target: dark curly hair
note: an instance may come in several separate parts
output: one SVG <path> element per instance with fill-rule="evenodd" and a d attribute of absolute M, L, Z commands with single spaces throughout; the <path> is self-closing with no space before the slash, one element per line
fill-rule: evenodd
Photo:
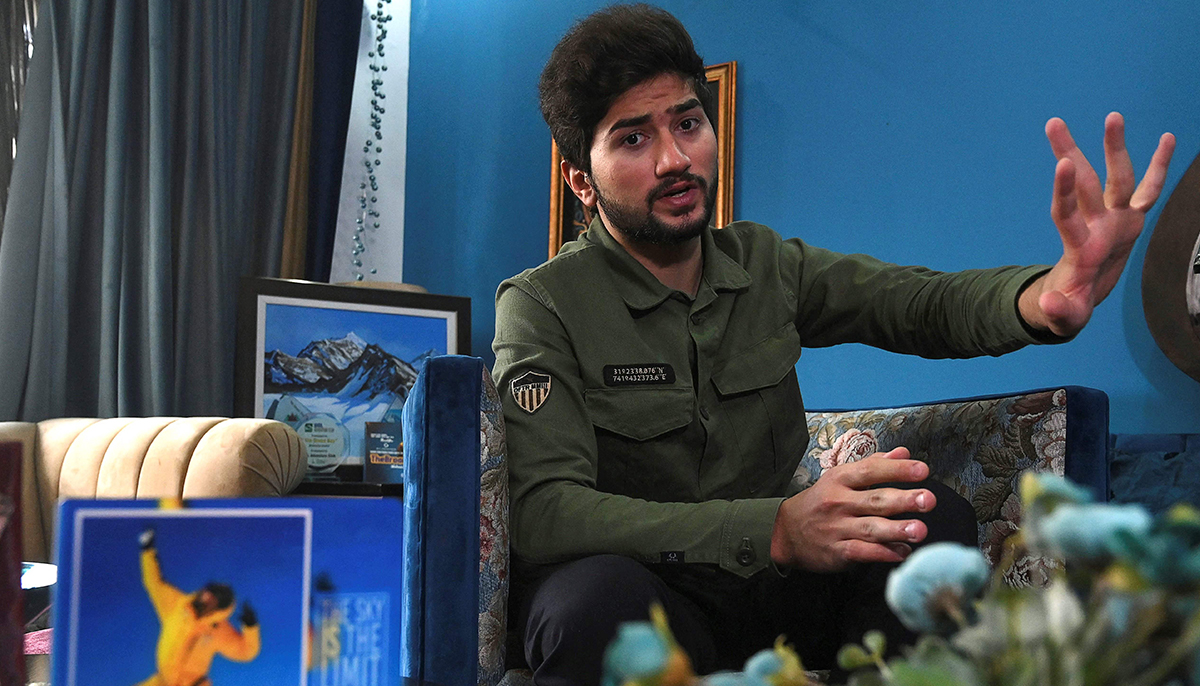
<path fill-rule="evenodd" d="M 679 20 L 664 10 L 644 4 L 610 6 L 576 22 L 555 47 L 542 73 L 539 84 L 540 109 L 563 158 L 584 172 L 590 172 L 590 151 L 596 127 L 617 98 L 634 86 L 663 73 L 676 73 L 690 83 L 710 121 L 715 121 L 715 99 L 707 85 L 703 60 L 695 50 L 690 36 Z"/>
<path fill-rule="evenodd" d="M 215 582 L 209 582 L 200 590 L 211 593 L 215 602 L 215 609 L 224 609 L 232 606 L 234 599 L 234 594 L 231 587 L 226 584 Z M 193 608 L 198 615 L 204 608 L 199 597 L 200 593 L 198 592 L 192 602 Z"/>

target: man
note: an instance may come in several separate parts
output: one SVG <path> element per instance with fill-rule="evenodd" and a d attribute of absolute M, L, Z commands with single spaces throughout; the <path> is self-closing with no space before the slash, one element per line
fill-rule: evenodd
<path fill-rule="evenodd" d="M 607 8 L 577 23 L 554 49 L 540 80 L 541 108 L 564 159 L 562 173 L 575 194 L 598 214 L 585 235 L 547 263 L 502 283 L 497 293 L 496 374 L 504 402 L 511 473 L 515 615 L 536 684 L 597 683 L 601 652 L 620 621 L 645 618 L 649 600 L 663 602 L 681 643 L 702 672 L 734 666 L 784 632 L 811 668 L 830 668 L 838 645 L 876 627 L 898 641 L 907 637 L 880 599 L 885 571 L 927 538 L 973 541 L 975 527 L 970 507 L 948 489 L 926 479 L 930 470 L 901 447 L 825 471 L 806 491 L 789 493 L 789 482 L 808 442 L 795 368 L 801 349 L 854 341 L 928 357 L 999 355 L 1032 343 L 1061 342 L 1073 337 L 1116 283 L 1149 210 L 1161 190 L 1175 140 L 1164 134 L 1144 180 L 1136 187 L 1119 114 L 1110 115 L 1104 128 L 1108 178 L 1105 190 L 1060 119 L 1047 123 L 1047 136 L 1058 159 L 1051 213 L 1063 239 L 1064 255 L 1054 267 L 1006 268 L 947 274 L 832 253 L 745 221 L 710 229 L 717 172 L 712 99 L 704 85 L 703 63 L 684 28 L 667 12 L 642 5 Z"/>
<path fill-rule="evenodd" d="M 162 626 L 156 650 L 156 673 L 138 686 L 212 686 L 208 673 L 216 653 L 238 662 L 249 662 L 258 655 L 261 645 L 261 635 L 256 614 L 248 602 L 243 601 L 240 619 L 243 628 L 241 632 L 228 621 L 234 610 L 234 594 L 228 585 L 212 582 L 192 594 L 185 593 L 163 579 L 155 547 L 155 531 L 149 528 L 139 536 L 143 582 Z"/>

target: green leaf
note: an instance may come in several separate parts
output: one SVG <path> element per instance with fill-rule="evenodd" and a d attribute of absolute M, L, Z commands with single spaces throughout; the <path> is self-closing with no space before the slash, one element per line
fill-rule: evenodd
<path fill-rule="evenodd" d="M 886 682 L 878 672 L 870 671 L 862 671 L 852 674 L 847 686 L 887 686 Z"/>
<path fill-rule="evenodd" d="M 1008 480 L 1019 471 L 1015 457 L 1012 452 L 1000 450 L 987 446 L 982 446 L 976 456 L 976 461 L 980 463 L 984 475 L 990 479 L 1002 478 Z"/>
<path fill-rule="evenodd" d="M 958 686 L 981 686 L 985 683 L 976 665 L 968 658 L 955 650 L 940 637 L 924 636 L 908 654 L 907 659 L 895 659 L 889 663 L 898 684 L 928 684 L 932 686 L 943 684 L 954 684 Z M 900 677 L 901 672 L 912 675 L 915 680 L 906 680 Z"/>
<path fill-rule="evenodd" d="M 886 639 L 883 633 L 879 631 L 874 630 L 866 633 L 863 639 L 863 644 L 873 657 L 878 658 L 882 658 L 886 650 Z"/>
<path fill-rule="evenodd" d="M 870 666 L 875 664 L 872 658 L 861 646 L 853 644 L 847 644 L 840 649 L 837 656 L 837 660 L 840 667 L 845 670 L 851 671 Z"/>
<path fill-rule="evenodd" d="M 892 664 L 893 677 L 892 681 L 898 686 L 966 686 L 977 681 L 963 682 L 958 676 L 948 669 L 939 665 L 913 665 L 905 663 Z"/>
<path fill-rule="evenodd" d="M 979 487 L 972 498 L 972 504 L 976 513 L 977 521 L 986 523 L 1000 518 L 1001 509 L 1008 497 L 1012 492 L 1012 487 L 1009 481 L 1002 479 L 986 482 Z"/>

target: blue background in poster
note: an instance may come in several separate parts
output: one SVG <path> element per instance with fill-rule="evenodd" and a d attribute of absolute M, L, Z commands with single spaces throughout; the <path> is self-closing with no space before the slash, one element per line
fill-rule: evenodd
<path fill-rule="evenodd" d="M 449 327 L 447 319 L 401 314 L 369 312 L 321 307 L 267 304 L 265 309 L 264 338 L 264 353 L 277 349 L 294 357 L 312 341 L 324 339 L 340 339 L 352 332 L 368 343 L 374 343 L 396 357 L 409 362 L 431 348 L 442 354 L 447 353 L 447 331 Z"/>
<path fill-rule="evenodd" d="M 153 526 L 164 580 L 189 594 L 211 580 L 226 583 L 233 587 L 237 607 L 231 619 L 238 628 L 242 600 L 249 600 L 259 617 L 263 643 L 259 656 L 248 663 L 234 663 L 220 656 L 214 658 L 209 675 L 214 683 L 300 684 L 303 604 L 307 597 L 303 584 L 305 525 L 303 517 L 181 516 L 162 516 L 149 511 L 146 517 L 89 518 L 83 521 L 82 574 L 79 603 L 79 644 L 76 675 L 78 683 L 136 684 L 155 673 L 155 649 L 161 628 L 141 580 L 138 534 Z"/>

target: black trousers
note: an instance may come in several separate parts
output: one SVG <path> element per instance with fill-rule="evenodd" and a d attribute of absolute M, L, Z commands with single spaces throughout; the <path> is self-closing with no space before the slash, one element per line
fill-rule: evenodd
<path fill-rule="evenodd" d="M 515 566 L 513 590 L 514 628 L 522 637 L 524 654 L 537 686 L 592 686 L 600 683 L 602 654 L 622 622 L 648 620 L 648 607 L 656 601 L 663 606 L 677 640 L 691 658 L 698 674 L 724 669 L 740 669 L 749 656 L 772 645 L 780 633 L 797 649 L 807 669 L 836 669 L 836 651 L 847 642 L 861 642 L 864 632 L 875 629 L 885 632 L 891 652 L 916 640 L 914 635 L 901 625 L 883 601 L 886 577 L 895 564 L 860 563 L 838 573 L 824 574 L 792 570 L 784 577 L 769 569 L 746 580 L 712 565 L 646 565 L 617 555 L 598 555 L 558 565 L 529 568 Z M 951 489 L 933 480 L 916 484 L 890 484 L 897 487 L 931 489 L 938 503 L 932 512 L 901 517 L 924 520 L 930 532 L 924 543 L 949 540 L 977 546 L 977 526 L 972 506 Z"/>

